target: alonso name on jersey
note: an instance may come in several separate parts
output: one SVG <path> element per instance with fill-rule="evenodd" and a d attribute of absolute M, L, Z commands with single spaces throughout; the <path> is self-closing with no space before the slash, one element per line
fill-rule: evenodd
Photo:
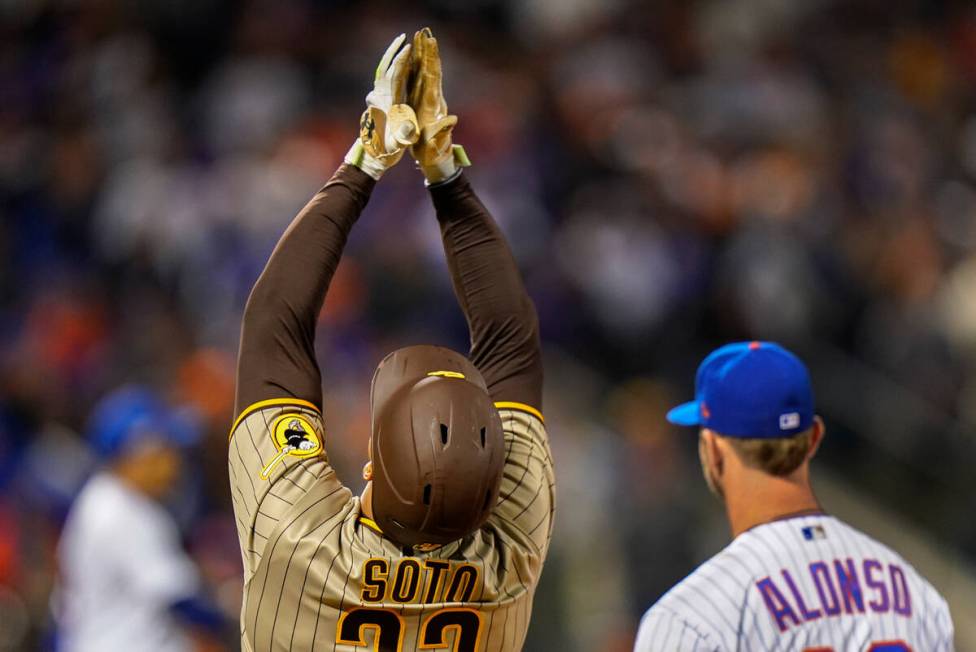
<path fill-rule="evenodd" d="M 762 596 L 765 605 L 781 632 L 785 632 L 790 626 L 845 614 L 865 614 L 868 610 L 877 614 L 894 613 L 908 618 L 912 617 L 912 598 L 905 572 L 899 564 L 891 563 L 884 564 L 876 559 L 847 559 L 819 560 L 808 564 L 806 585 L 816 587 L 813 595 L 805 594 L 789 569 L 782 568 L 778 578 L 768 576 L 756 582 L 756 587 Z"/>

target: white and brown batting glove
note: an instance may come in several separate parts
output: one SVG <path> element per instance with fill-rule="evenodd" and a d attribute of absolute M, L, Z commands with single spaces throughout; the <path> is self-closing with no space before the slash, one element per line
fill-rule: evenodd
<path fill-rule="evenodd" d="M 413 109 L 406 101 L 408 77 L 411 71 L 411 44 L 402 47 L 406 37 L 402 33 L 390 44 L 376 69 L 373 89 L 366 97 L 367 108 L 361 116 L 359 137 L 345 156 L 345 162 L 359 168 L 374 179 L 378 179 L 402 158 L 405 148 L 417 142 L 420 135 L 417 117 Z"/>

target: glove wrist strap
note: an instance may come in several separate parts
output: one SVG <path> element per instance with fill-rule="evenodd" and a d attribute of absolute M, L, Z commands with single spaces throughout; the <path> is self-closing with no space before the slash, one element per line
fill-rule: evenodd
<path fill-rule="evenodd" d="M 422 170 L 426 179 L 426 186 L 432 186 L 447 182 L 454 179 L 459 173 L 462 167 L 470 166 L 471 162 L 462 145 L 452 145 L 451 154 L 433 165 L 422 167 Z"/>
<path fill-rule="evenodd" d="M 447 185 L 459 178 L 463 170 L 464 169 L 459 167 L 455 169 L 454 173 L 447 177 L 435 182 L 430 181 L 429 179 L 425 180 L 425 187 L 430 188 L 434 188 Z"/>
<path fill-rule="evenodd" d="M 386 166 L 381 162 L 366 152 L 361 140 L 357 139 L 344 157 L 344 162 L 360 169 L 369 176 L 378 181 L 386 170 Z"/>

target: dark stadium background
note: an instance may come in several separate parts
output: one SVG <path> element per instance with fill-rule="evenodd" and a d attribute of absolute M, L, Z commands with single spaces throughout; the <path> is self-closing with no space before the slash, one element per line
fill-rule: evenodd
<path fill-rule="evenodd" d="M 283 227 L 336 167 L 352 140 L 377 58 L 393 35 L 431 24 L 442 45 L 449 107 L 461 120 L 455 136 L 475 162 L 469 175 L 510 238 L 539 311 L 547 355 L 547 414 L 560 481 L 556 536 L 537 599 L 527 650 L 628 650 L 642 610 L 727 540 L 720 506 L 707 495 L 697 465 L 694 434 L 665 425 L 663 410 L 691 393 L 695 365 L 712 346 L 733 339 L 773 339 L 793 347 L 810 362 L 829 434 L 815 473 L 826 505 L 911 557 L 950 599 L 962 650 L 975 648 L 976 563 L 976 143 L 976 10 L 971 3 L 930 0 L 736 0 L 645 2 L 634 0 L 430 0 L 418 2 L 151 0 L 0 0 L 0 651 L 47 649 L 57 533 L 69 503 L 93 463 L 83 435 L 87 412 L 101 394 L 125 381 L 142 380 L 195 407 L 209 435 L 190 457 L 173 508 L 213 595 L 234 619 L 240 598 L 240 563 L 223 456 L 232 407 L 234 358 L 243 301 Z M 358 489 L 368 430 L 366 398 L 371 370 L 386 351 L 405 344 L 437 342 L 465 349 L 465 326 L 451 294 L 433 214 L 419 175 L 406 160 L 380 183 L 352 238 L 320 323 L 319 351 L 325 375 L 328 448 L 343 478 Z"/>

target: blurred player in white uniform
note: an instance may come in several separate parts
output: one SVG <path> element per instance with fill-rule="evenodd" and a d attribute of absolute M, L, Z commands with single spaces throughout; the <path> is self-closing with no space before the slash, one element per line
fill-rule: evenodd
<path fill-rule="evenodd" d="M 953 626 L 945 599 L 896 552 L 822 511 L 810 487 L 808 466 L 825 433 L 821 419 L 815 415 L 809 372 L 796 356 L 774 343 L 756 342 L 726 345 L 709 355 L 697 370 L 696 400 L 671 409 L 667 417 L 674 424 L 699 427 L 699 451 L 705 478 L 713 492 L 724 501 L 734 541 L 662 597 L 643 617 L 635 646 L 635 652 L 667 651 L 942 652 L 953 651 Z"/>
<path fill-rule="evenodd" d="M 158 501 L 174 487 L 180 468 L 180 447 L 189 443 L 195 433 L 146 389 L 131 387 L 117 391 L 97 405 L 91 420 L 92 443 L 104 461 L 104 468 L 87 482 L 70 511 L 59 546 L 60 583 L 56 609 L 59 623 L 58 649 L 67 652 L 186 652 L 197 649 L 193 639 L 208 638 L 221 629 L 221 617 L 200 595 L 200 583 L 195 566 L 183 550 L 175 521 Z"/>

